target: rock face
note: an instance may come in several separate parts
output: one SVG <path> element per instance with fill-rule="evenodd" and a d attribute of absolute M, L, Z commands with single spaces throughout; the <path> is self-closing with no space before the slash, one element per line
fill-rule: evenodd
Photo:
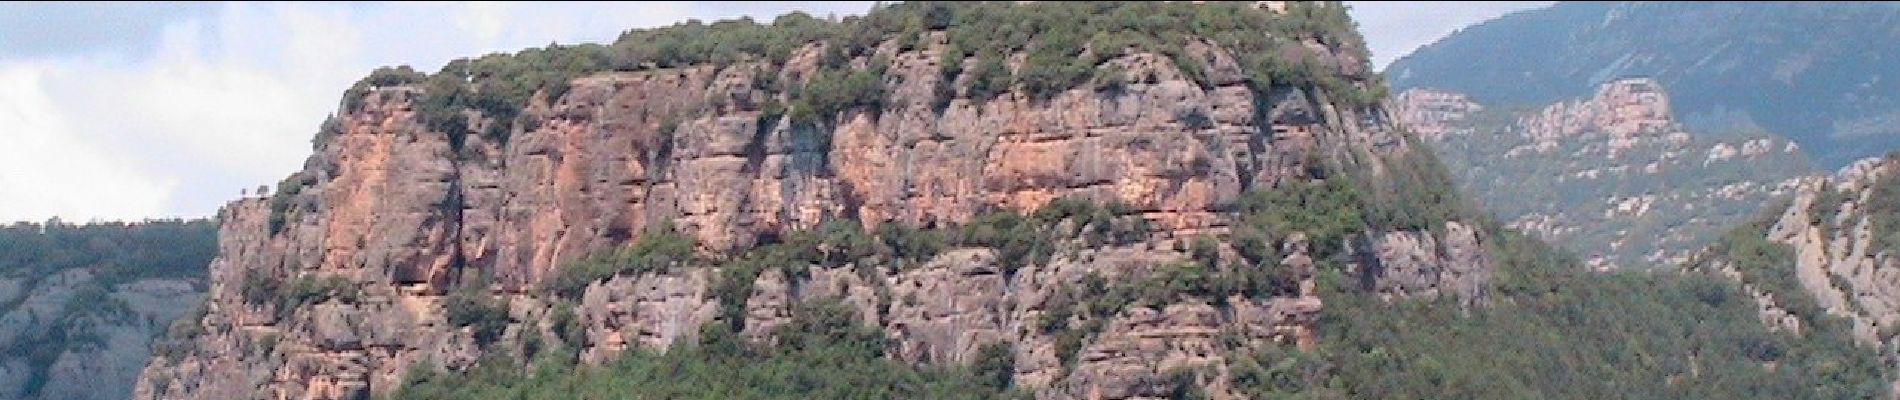
<path fill-rule="evenodd" d="M 0 279 L 0 303 L 8 306 L 0 316 L 0 346 L 49 352 L 42 360 L 30 351 L 8 352 L 0 360 L 0 399 L 122 399 L 130 394 L 142 368 L 150 360 L 152 338 L 163 334 L 171 322 L 190 312 L 205 296 L 190 280 L 165 278 L 144 279 L 118 284 L 102 291 L 87 293 L 101 284 L 90 269 L 70 269 L 34 282 L 17 279 Z M 78 304 L 99 309 L 78 309 Z M 80 298 L 95 295 L 102 297 L 89 299 Z"/>
<path fill-rule="evenodd" d="M 1426 89 L 1405 90 L 1396 97 L 1392 105 L 1394 117 L 1422 139 L 1435 140 L 1457 129 L 1456 124 L 1466 121 L 1473 114 L 1484 110 L 1483 106 L 1461 93 Z"/>
<path fill-rule="evenodd" d="M 800 278 L 769 272 L 757 278 L 744 309 L 748 336 L 765 342 L 796 300 L 838 298 L 893 339 L 891 355 L 911 362 L 965 363 L 986 343 L 1014 344 L 1018 381 L 1046 398 L 1134 398 L 1166 395 L 1161 378 L 1174 367 L 1218 365 L 1217 333 L 1236 329 L 1247 343 L 1311 344 L 1319 301 L 1308 282 L 1299 295 L 1227 303 L 1191 302 L 1125 310 L 1085 343 L 1075 364 L 1065 366 L 1052 335 L 1033 329 L 1050 295 L 1091 273 L 1131 279 L 1184 256 L 1173 245 L 1192 235 L 1223 234 L 1235 218 L 1230 208 L 1242 192 L 1302 177 L 1316 161 L 1355 165 L 1381 177 L 1384 159 L 1414 152 L 1380 107 L 1335 107 L 1326 92 L 1282 86 L 1256 98 L 1221 48 L 1202 44 L 1210 87 L 1195 83 L 1164 57 L 1140 53 L 1110 61 L 1134 78 L 1112 93 L 1078 87 L 1042 101 L 1014 92 L 981 102 L 959 97 L 939 112 L 930 101 L 939 84 L 965 91 L 968 74 L 947 82 L 940 75 L 942 38 L 906 52 L 889 43 L 853 65 L 885 60 L 892 103 L 877 111 L 845 111 L 813 127 L 767 117 L 759 105 L 785 96 L 753 86 L 760 73 L 788 83 L 810 76 L 822 46 L 802 48 L 781 70 L 746 63 L 576 77 L 560 98 L 537 96 L 504 138 L 471 135 L 457 138 L 427 128 L 416 116 L 417 86 L 382 87 L 339 116 L 340 126 L 276 197 L 235 200 L 221 212 L 221 239 L 202 335 L 179 339 L 190 352 L 153 361 L 139 382 L 136 398 L 219 399 L 250 398 L 355 399 L 389 390 L 416 364 L 459 369 L 486 351 L 467 329 L 446 324 L 442 303 L 467 269 L 491 276 L 487 294 L 509 302 L 512 319 L 500 343 L 548 333 L 552 304 L 534 288 L 574 259 L 627 244 L 668 222 L 713 253 L 749 246 L 761 235 L 807 229 L 838 219 L 864 224 L 954 225 L 991 209 L 1029 211 L 1062 197 L 1122 202 L 1156 229 L 1136 245 L 1065 250 L 1048 263 L 1003 274 L 992 249 L 956 249 L 906 271 L 815 268 Z M 660 349 L 697 335 L 699 327 L 718 318 L 719 299 L 710 292 L 719 271 L 701 269 L 615 278 L 589 286 L 573 311 L 588 341 L 581 358 L 597 363 L 633 346 Z M 1479 235 L 1454 221 L 1442 232 L 1377 232 L 1365 260 L 1383 272 L 1374 283 L 1398 296 L 1445 294 L 1480 302 L 1489 268 Z M 282 307 L 246 301 L 245 285 L 263 279 L 339 279 L 362 293 Z M 1289 247 L 1286 262 L 1311 270 L 1303 248 Z M 470 117 L 476 130 L 497 121 Z"/>
<path fill-rule="evenodd" d="M 1626 78 L 1602 84 L 1594 96 L 1587 99 L 1560 103 L 1547 107 L 1539 113 L 1521 119 L 1519 123 L 1530 137 L 1542 140 L 1554 139 L 1589 132 L 1601 132 L 1607 134 L 1613 142 L 1628 141 L 1640 134 L 1653 134 L 1666 133 L 1675 123 L 1669 107 L 1669 99 L 1663 88 L 1651 78 Z"/>
<path fill-rule="evenodd" d="M 1891 188 L 1879 189 L 1880 185 L 1893 186 L 1898 164 L 1892 159 L 1867 159 L 1848 166 L 1833 177 L 1803 179 L 1793 202 L 1780 215 L 1766 234 L 1769 240 L 1789 245 L 1793 251 L 1795 279 L 1825 312 L 1851 319 L 1855 338 L 1870 344 L 1890 342 L 1900 329 L 1900 262 L 1890 240 L 1882 240 L 1890 226 L 1877 226 L 1879 220 L 1889 220 L 1894 217 L 1887 214 L 1891 207 L 1871 203 L 1893 201 Z"/>
<path fill-rule="evenodd" d="M 1441 233 L 1421 232 L 1388 232 L 1367 241 L 1360 266 L 1368 270 L 1362 273 L 1369 278 L 1375 292 L 1387 299 L 1420 296 L 1431 298 L 1446 295 L 1458 299 L 1463 306 L 1468 307 L 1486 302 L 1490 274 L 1488 254 L 1480 234 L 1474 229 L 1457 222 L 1446 222 Z"/>
<path fill-rule="evenodd" d="M 1866 351 L 1878 352 L 1890 373 L 1900 362 L 1900 354 L 1893 351 L 1900 338 L 1900 268 L 1900 244 L 1892 236 L 1900 227 L 1900 215 L 1892 204 L 1900 199 L 1900 159 L 1890 157 L 1865 159 L 1848 165 L 1832 176 L 1809 177 L 1799 180 L 1795 194 L 1785 207 L 1768 209 L 1765 222 L 1739 233 L 1786 246 L 1787 259 L 1773 259 L 1769 269 L 1751 271 L 1738 269 L 1735 261 L 1711 254 L 1707 262 L 1693 267 L 1713 269 L 1739 281 L 1754 295 L 1762 322 L 1771 329 L 1802 334 L 1822 314 L 1844 319 L 1850 336 Z M 1779 280 L 1780 285 L 1758 284 L 1768 280 Z"/>
<path fill-rule="evenodd" d="M 1684 261 L 1730 227 L 1751 217 L 1761 204 L 1792 194 L 1799 178 L 1812 174 L 1798 145 L 1774 134 L 1755 131 L 1691 131 L 1674 119 L 1669 93 L 1653 79 L 1628 77 L 1601 85 L 1594 95 L 1527 110 L 1479 105 L 1461 93 L 1416 88 L 1402 93 L 1393 105 L 1400 123 L 1420 132 L 1434 132 L 1424 136 L 1458 179 L 1461 189 L 1513 228 L 1577 252 L 1598 269 L 1671 267 Z"/>

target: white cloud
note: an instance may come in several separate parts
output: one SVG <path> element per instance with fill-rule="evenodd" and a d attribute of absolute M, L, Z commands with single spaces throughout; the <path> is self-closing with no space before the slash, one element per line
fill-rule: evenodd
<path fill-rule="evenodd" d="M 56 215 L 70 221 L 123 219 L 160 214 L 176 181 L 146 174 L 126 160 L 115 158 L 76 136 L 63 113 L 43 95 L 42 81 L 54 74 L 51 67 L 27 64 L 0 66 L 0 142 L 0 204 L 0 220 L 42 220 Z"/>

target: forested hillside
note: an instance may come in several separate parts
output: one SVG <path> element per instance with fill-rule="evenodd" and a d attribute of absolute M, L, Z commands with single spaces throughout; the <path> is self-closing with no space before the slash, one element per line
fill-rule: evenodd
<path fill-rule="evenodd" d="M 152 339 L 165 334 L 172 321 L 190 313 L 204 297 L 207 265 L 215 253 L 216 226 L 205 220 L 174 220 L 76 225 L 53 220 L 46 223 L 21 223 L 0 227 L 0 349 L 0 399 L 123 399 L 130 395 L 139 370 L 150 359 Z"/>

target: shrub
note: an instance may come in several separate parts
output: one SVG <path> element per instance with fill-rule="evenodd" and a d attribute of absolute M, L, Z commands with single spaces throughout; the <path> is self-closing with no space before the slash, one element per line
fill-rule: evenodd
<path fill-rule="evenodd" d="M 888 222 L 879 225 L 875 235 L 892 258 L 899 260 L 904 260 L 914 263 L 921 263 L 933 258 L 944 250 L 947 246 L 945 239 L 939 232 L 928 230 L 923 230 L 896 222 Z"/>
<path fill-rule="evenodd" d="M 562 268 L 555 276 L 544 283 L 541 289 L 560 298 L 578 299 L 589 284 L 600 282 L 622 275 L 638 275 L 652 273 L 665 273 L 672 268 L 694 263 L 697 244 L 692 238 L 676 231 L 669 226 L 648 232 L 635 241 L 631 246 L 613 249 L 585 257 Z"/>
<path fill-rule="evenodd" d="M 507 326 L 512 320 L 507 311 L 506 305 L 491 298 L 475 285 L 470 285 L 452 293 L 445 299 L 444 316 L 451 326 L 472 328 L 473 336 L 477 344 L 485 347 L 499 339 Z"/>

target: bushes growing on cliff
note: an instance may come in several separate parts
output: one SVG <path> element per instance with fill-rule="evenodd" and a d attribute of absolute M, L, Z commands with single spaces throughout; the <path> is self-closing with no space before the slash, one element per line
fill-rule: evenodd
<path fill-rule="evenodd" d="M 387 66 L 376 68 L 367 76 L 359 80 L 344 92 L 341 108 L 345 111 L 354 111 L 360 108 L 365 97 L 369 92 L 382 88 L 388 88 L 419 83 L 429 78 L 426 73 L 418 72 L 408 65 L 391 67 Z"/>
<path fill-rule="evenodd" d="M 835 221 L 824 225 L 816 232 L 795 232 L 780 238 L 768 238 L 759 246 L 745 251 L 723 263 L 720 279 L 714 285 L 713 292 L 720 302 L 720 318 L 728 323 L 734 332 L 744 329 L 746 303 L 752 294 L 754 283 L 769 269 L 776 268 L 788 278 L 803 278 L 811 266 L 837 267 L 856 262 L 857 268 L 875 268 L 865 259 L 880 255 L 889 255 L 890 251 L 877 248 L 878 242 L 864 233 L 855 222 Z"/>
<path fill-rule="evenodd" d="M 1758 289 L 1774 294 L 1776 303 L 1800 319 L 1804 325 L 1815 325 L 1825 313 L 1818 303 L 1807 292 L 1796 277 L 1794 251 L 1790 246 L 1767 239 L 1766 233 L 1779 215 L 1765 214 L 1727 232 L 1708 247 L 1707 252 L 1690 263 L 1698 268 L 1713 270 L 1716 263 L 1728 262 L 1741 273 L 1741 282 L 1755 285 Z"/>
<path fill-rule="evenodd" d="M 1210 83 L 1201 55 L 1188 54 L 1187 43 L 1197 38 L 1215 42 L 1232 53 L 1255 89 L 1264 91 L 1273 86 L 1321 87 L 1349 105 L 1368 106 L 1383 97 L 1383 85 L 1376 76 L 1363 83 L 1350 82 L 1305 51 L 1302 41 L 1315 41 L 1356 55 L 1343 58 L 1365 62 L 1364 46 L 1340 3 L 1294 4 L 1282 15 L 1238 3 L 1212 2 L 1205 4 L 1130 2 L 1089 3 L 1047 2 L 1016 4 L 1005 2 L 907 2 L 874 9 L 867 14 L 829 22 L 796 12 L 777 17 L 769 26 L 747 18 L 707 23 L 695 20 L 660 28 L 629 30 L 610 44 L 556 45 L 451 61 L 434 74 L 423 74 L 405 66 L 377 68 L 344 93 L 343 112 L 356 111 L 372 88 L 412 85 L 425 89 L 415 101 L 418 117 L 429 129 L 445 133 L 459 150 L 468 135 L 479 134 L 492 143 L 504 143 L 528 103 L 539 93 L 551 104 L 568 92 L 570 80 L 593 73 L 707 66 L 720 69 L 742 62 L 761 62 L 772 72 L 787 64 L 795 50 L 821 42 L 826 48 L 817 74 L 796 85 L 785 85 L 794 122 L 816 123 L 849 109 L 880 110 L 886 102 L 884 60 L 869 59 L 884 39 L 914 46 L 926 31 L 941 31 L 949 39 L 941 74 L 948 80 L 963 74 L 965 59 L 975 57 L 967 96 L 982 101 L 1017 87 L 1033 99 L 1045 99 L 1088 83 L 1105 60 L 1135 52 L 1151 52 L 1171 57 L 1178 68 L 1204 86 Z M 946 107 L 955 91 L 939 86 L 934 104 Z M 472 132 L 471 116 L 486 124 L 481 132 Z M 864 68 L 850 67 L 852 60 L 868 59 Z M 1007 60 L 1020 53 L 1021 64 L 1013 68 Z"/>
<path fill-rule="evenodd" d="M 1366 186 L 1364 210 L 1369 224 L 1380 229 L 1413 230 L 1437 229 L 1446 221 L 1455 220 L 1470 207 L 1465 204 L 1447 170 L 1431 151 L 1422 143 L 1413 142 L 1409 151 L 1397 157 L 1386 158 L 1386 174 L 1378 179 L 1359 179 Z"/>
<path fill-rule="evenodd" d="M 562 298 L 578 299 L 586 287 L 590 284 L 607 280 L 620 275 L 637 275 L 651 273 L 665 273 L 671 269 L 688 265 L 697 261 L 695 254 L 697 244 L 692 238 L 668 227 L 643 234 L 631 246 L 613 249 L 603 253 L 592 255 L 562 267 L 558 273 L 543 284 L 543 290 Z"/>
<path fill-rule="evenodd" d="M 257 305 L 271 304 L 277 298 L 283 287 L 282 280 L 263 271 L 252 270 L 245 273 L 241 281 L 240 293 L 245 303 Z"/>
<path fill-rule="evenodd" d="M 939 254 L 949 246 L 941 233 L 933 230 L 926 230 L 899 223 L 885 223 L 879 225 L 875 235 L 884 247 L 889 251 L 892 258 L 914 264 L 925 262 Z"/>
<path fill-rule="evenodd" d="M 1161 307 L 1177 303 L 1202 301 L 1214 304 L 1224 304 L 1233 296 L 1252 299 L 1262 299 L 1297 295 L 1299 278 L 1289 267 L 1271 264 L 1214 266 L 1198 261 L 1186 261 L 1157 267 L 1146 275 L 1135 277 L 1122 276 L 1119 282 L 1112 282 L 1098 274 L 1088 274 L 1074 284 L 1061 286 L 1051 297 L 1036 324 L 1038 331 L 1056 335 L 1056 353 L 1066 362 L 1073 362 L 1084 343 L 1104 330 L 1111 319 L 1124 310 L 1134 306 Z"/>
<path fill-rule="evenodd" d="M 1884 251 L 1890 256 L 1900 256 L 1900 178 L 1900 174 L 1889 171 L 1873 181 L 1870 185 L 1870 193 L 1861 213 L 1868 218 L 1873 236 L 1873 251 L 1880 252 Z M 1817 200 L 1829 200 L 1825 197 Z"/>
<path fill-rule="evenodd" d="M 833 301 L 796 305 L 790 322 L 774 330 L 781 344 L 769 347 L 751 345 L 720 327 L 708 327 L 698 343 L 679 343 L 663 354 L 644 349 L 630 349 L 614 361 L 599 367 L 581 367 L 553 356 L 524 369 L 508 357 L 486 357 L 470 372 L 441 374 L 423 370 L 409 374 L 407 383 L 390 395 L 389 399 L 486 399 L 655 398 L 678 399 L 872 399 L 909 398 L 932 399 L 987 399 L 1024 397 L 995 384 L 996 371 L 1006 366 L 992 352 L 980 368 L 957 366 L 917 368 L 886 357 L 883 331 L 860 325 L 850 308 Z"/>
<path fill-rule="evenodd" d="M 1361 188 L 1348 178 L 1343 177 L 1318 181 L 1288 181 L 1275 188 L 1252 191 L 1243 195 L 1239 205 L 1242 221 L 1236 235 L 1248 239 L 1239 241 L 1238 249 L 1250 259 L 1256 262 L 1262 261 L 1277 250 L 1274 245 L 1296 231 L 1305 233 L 1318 259 L 1343 252 L 1348 236 L 1364 231 L 1367 225 L 1361 208 L 1365 201 Z"/>
<path fill-rule="evenodd" d="M 793 92 L 790 111 L 791 121 L 795 124 L 814 125 L 833 120 L 840 112 L 848 110 L 881 110 L 887 102 L 887 89 L 883 83 L 884 64 L 874 62 L 870 68 L 861 70 L 844 68 L 824 69 L 804 85 Z"/>
<path fill-rule="evenodd" d="M 346 278 L 339 276 L 331 276 L 320 278 L 308 275 L 300 275 L 288 282 L 264 270 L 250 270 L 245 272 L 240 285 L 240 295 L 247 304 L 272 306 L 278 318 L 283 318 L 296 309 L 306 305 L 332 300 L 353 305 L 363 297 L 362 289 Z"/>
<path fill-rule="evenodd" d="M 485 295 L 485 289 L 479 285 L 468 285 L 463 289 L 452 292 L 445 300 L 444 317 L 450 325 L 460 327 L 470 327 L 475 341 L 480 346 L 487 346 L 500 338 L 508 324 L 512 322 L 505 305 Z"/>

